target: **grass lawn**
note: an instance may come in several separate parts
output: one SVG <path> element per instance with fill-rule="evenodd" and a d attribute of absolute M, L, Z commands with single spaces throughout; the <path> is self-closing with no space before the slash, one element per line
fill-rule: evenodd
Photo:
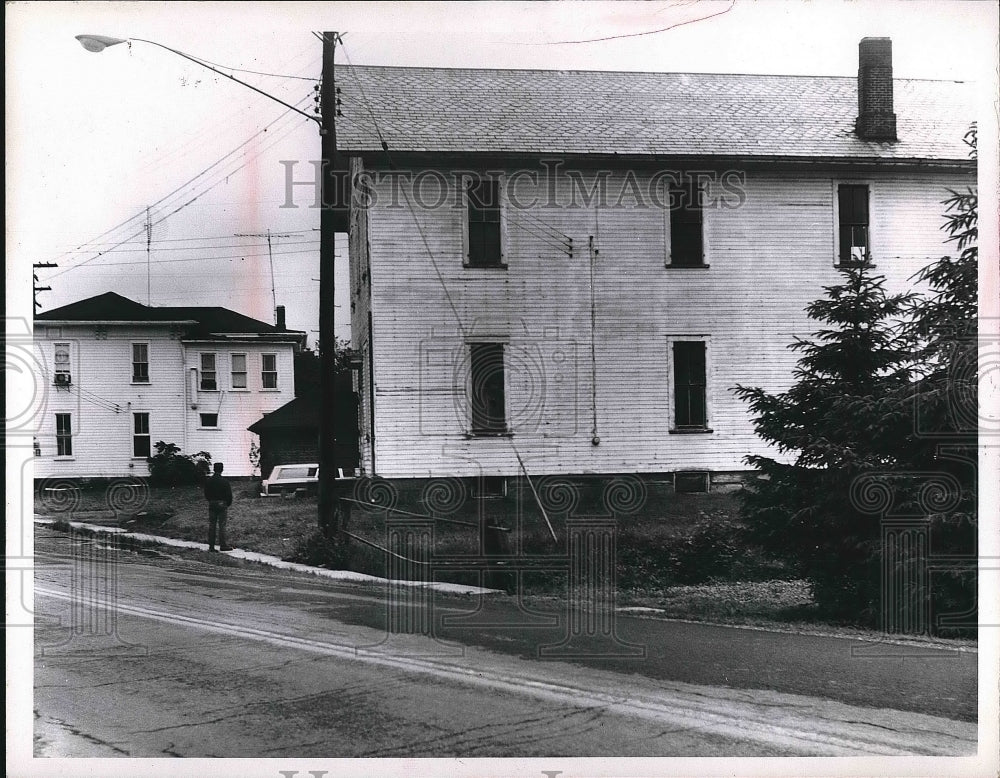
<path fill-rule="evenodd" d="M 642 515 L 620 520 L 617 533 L 617 605 L 663 617 L 728 623 L 875 634 L 869 630 L 826 624 L 819 618 L 807 584 L 788 575 L 781 566 L 742 546 L 735 535 L 739 528 L 735 495 L 717 494 L 678 494 L 666 504 L 653 505 Z M 229 513 L 228 540 L 233 546 L 307 564 L 385 576 L 386 562 L 384 553 L 360 542 L 353 542 L 347 552 L 330 545 L 318 531 L 317 500 L 313 497 L 259 497 L 251 484 L 234 482 L 234 503 Z M 120 527 L 136 532 L 202 542 L 207 542 L 207 506 L 199 487 L 150 487 L 148 494 L 120 496 L 110 501 L 104 489 L 84 489 L 68 497 L 36 499 L 36 513 L 51 518 Z M 565 554 L 565 522 L 552 518 L 559 543 L 554 543 L 543 522 L 527 514 L 519 539 L 523 556 Z M 435 553 L 450 555 L 479 554 L 479 528 L 446 523 L 435 526 Z M 353 507 L 349 529 L 354 534 L 380 546 L 386 545 L 385 512 Z M 525 575 L 525 600 L 566 596 L 566 574 L 549 572 Z M 486 516 L 510 526 L 511 503 L 490 502 Z M 475 573 L 441 573 L 437 579 L 476 584 L 481 583 Z M 448 515 L 453 519 L 476 521 L 460 512 Z"/>
<path fill-rule="evenodd" d="M 618 526 L 617 572 L 620 604 L 658 607 L 680 617 L 709 618 L 776 617 L 784 606 L 809 604 L 808 594 L 801 582 L 761 581 L 783 571 L 733 545 L 730 531 L 737 504 L 732 494 L 685 495 L 680 494 L 667 505 L 653 506 L 644 517 L 631 517 Z M 344 567 L 376 575 L 386 574 L 384 553 L 358 542 L 352 543 L 348 556 L 337 552 L 318 534 L 317 500 L 313 497 L 259 497 L 251 484 L 234 482 L 234 503 L 229 512 L 228 541 L 234 546 L 318 566 Z M 120 527 L 131 531 L 202 542 L 207 540 L 207 506 L 199 487 L 151 487 L 147 494 L 109 499 L 105 489 L 84 489 L 62 501 L 50 498 L 36 500 L 36 512 L 50 517 Z M 559 543 L 554 543 L 544 522 L 528 517 L 520 535 L 521 553 L 527 556 L 566 554 L 564 523 L 552 518 Z M 441 522 L 435 529 L 435 552 L 448 555 L 472 555 L 480 553 L 479 528 Z M 386 542 L 385 513 L 353 506 L 349 528 L 352 533 L 383 547 Z M 535 595 L 559 595 L 566 587 L 565 573 L 551 572 L 526 575 L 528 593 Z M 487 517 L 510 526 L 511 504 L 493 500 L 487 504 Z M 440 578 L 470 583 L 480 583 L 475 573 L 443 573 Z M 705 578 L 748 578 L 748 583 L 706 583 Z M 476 522 L 478 518 L 457 513 L 448 518 Z"/>

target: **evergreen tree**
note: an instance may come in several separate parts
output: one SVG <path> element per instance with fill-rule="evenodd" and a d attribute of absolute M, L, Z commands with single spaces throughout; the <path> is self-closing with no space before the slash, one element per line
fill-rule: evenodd
<path fill-rule="evenodd" d="M 975 187 L 951 192 L 945 202 L 944 228 L 958 255 L 945 256 L 922 269 L 915 278 L 926 285 L 928 292 L 912 304 L 906 334 L 915 341 L 921 369 L 908 391 L 912 422 L 903 464 L 916 476 L 908 506 L 911 511 L 928 517 L 933 553 L 966 559 L 966 569 L 936 573 L 930 582 L 931 614 L 936 621 L 946 615 L 954 617 L 934 625 L 939 632 L 950 623 L 951 629 L 975 628 L 977 498 L 978 410 L 978 196 Z M 974 125 L 965 137 L 972 159 L 976 158 L 976 129 Z M 956 619 L 953 615 L 964 612 L 967 616 Z"/>
<path fill-rule="evenodd" d="M 784 455 L 785 462 L 761 455 L 746 458 L 759 473 L 744 492 L 743 511 L 751 539 L 783 559 L 811 583 L 817 604 L 830 616 L 875 621 L 880 600 L 879 517 L 856 507 L 851 491 L 859 475 L 885 473 L 901 460 L 912 427 L 907 407 L 901 400 L 912 380 L 913 356 L 910 340 L 899 332 L 898 320 L 915 300 L 912 294 L 888 295 L 884 289 L 885 279 L 865 265 L 842 269 L 843 283 L 825 288 L 826 297 L 807 306 L 808 317 L 826 325 L 807 339 L 798 339 L 789 347 L 801 354 L 794 375 L 796 382 L 787 392 L 772 395 L 760 388 L 736 386 L 736 394 L 749 404 L 757 433 Z"/>

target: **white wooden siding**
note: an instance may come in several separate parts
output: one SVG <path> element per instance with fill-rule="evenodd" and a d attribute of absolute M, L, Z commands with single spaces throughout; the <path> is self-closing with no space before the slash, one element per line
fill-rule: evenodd
<path fill-rule="evenodd" d="M 146 458 L 132 458 L 133 412 L 149 412 L 151 445 L 161 440 L 178 445 L 185 454 L 205 450 L 226 464 L 226 473 L 236 476 L 250 475 L 249 448 L 255 436 L 245 428 L 294 397 L 293 346 L 286 344 L 233 343 L 183 344 L 168 326 L 140 326 L 79 324 L 52 327 L 39 322 L 35 334 L 34 351 L 42 374 L 39 378 L 36 421 L 41 456 L 35 458 L 35 477 L 97 477 L 148 476 Z M 219 392 L 192 392 L 188 373 L 197 366 L 201 351 L 216 351 Z M 54 343 L 71 343 L 72 386 L 68 389 L 54 387 L 52 377 Z M 73 458 L 56 458 L 55 413 L 71 413 L 73 429 Z M 149 343 L 149 384 L 132 383 L 132 346 L 135 341 Z M 230 353 L 247 353 L 249 391 L 230 390 Z M 261 353 L 278 354 L 278 390 L 261 391 Z M 219 413 L 219 429 L 199 429 L 199 413 Z"/>
<path fill-rule="evenodd" d="M 742 207 L 707 209 L 703 214 L 707 269 L 664 268 L 667 222 L 658 208 L 617 207 L 534 207 L 524 215 L 507 210 L 507 269 L 464 269 L 462 261 L 463 208 L 446 207 L 416 212 L 423 236 L 407 208 L 387 208 L 388 190 L 376 189 L 379 201 L 352 225 L 352 268 L 370 252 L 371 309 L 374 315 L 376 471 L 385 478 L 517 473 L 516 449 L 534 473 L 658 472 L 687 468 L 742 470 L 746 454 L 764 452 L 744 405 L 730 391 L 737 383 L 780 390 L 788 387 L 796 357 L 787 347 L 794 335 L 808 335 L 816 326 L 805 317 L 804 307 L 841 279 L 836 270 L 835 184 L 852 178 L 841 173 L 748 171 Z M 941 200 L 968 180 L 960 174 L 893 172 L 855 177 L 871 184 L 871 239 L 874 259 L 892 289 L 904 290 L 915 271 L 950 250 L 943 243 Z M 463 367 L 469 338 L 506 340 L 507 410 L 513 438 L 468 437 Z M 709 396 L 712 434 L 669 435 L 670 402 L 668 337 L 694 334 L 710 337 Z M 367 335 L 368 288 L 353 281 L 356 345 Z M 511 179 L 510 195 L 523 202 L 546 195 L 524 176 Z M 590 236 L 594 241 L 594 371 L 591 359 Z M 608 179 L 609 202 L 614 203 L 625 176 L 617 172 Z M 549 235 L 554 231 L 574 240 L 572 258 Z M 592 445 L 593 399 L 596 395 L 598 446 Z M 372 471 L 362 436 L 362 462 Z M 367 384 L 360 399 L 367 414 Z M 569 183 L 559 183 L 567 202 Z M 649 173 L 637 178 L 646 187 Z"/>

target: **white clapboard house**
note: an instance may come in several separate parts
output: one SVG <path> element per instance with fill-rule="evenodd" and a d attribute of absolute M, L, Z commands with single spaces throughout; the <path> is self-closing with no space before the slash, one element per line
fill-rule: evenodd
<path fill-rule="evenodd" d="M 733 482 L 745 468 L 744 456 L 764 450 L 734 384 L 780 390 L 790 385 L 796 356 L 786 345 L 816 328 L 803 309 L 842 277 L 836 268 L 868 256 L 894 289 L 906 288 L 917 269 L 951 251 L 940 226 L 947 191 L 973 184 L 975 168 L 963 139 L 973 120 L 971 85 L 951 81 L 893 80 L 890 40 L 868 37 L 860 43 L 859 77 L 837 77 L 413 68 L 359 66 L 338 68 L 337 143 L 352 174 L 353 198 L 349 220 L 352 333 L 359 359 L 360 449 L 363 472 L 393 479 L 483 476 L 702 473 L 708 483 Z"/>
<path fill-rule="evenodd" d="M 246 476 L 252 473 L 249 455 L 254 436 L 247 427 L 294 398 L 294 352 L 304 344 L 305 333 L 285 330 L 281 307 L 276 327 L 221 307 L 150 307 L 110 292 L 38 314 L 35 318 L 35 357 L 40 370 L 35 455 L 35 478 L 86 478 L 148 475 L 147 459 L 158 440 L 178 445 L 183 453 L 210 452 L 214 461 L 224 461 L 226 475 Z"/>

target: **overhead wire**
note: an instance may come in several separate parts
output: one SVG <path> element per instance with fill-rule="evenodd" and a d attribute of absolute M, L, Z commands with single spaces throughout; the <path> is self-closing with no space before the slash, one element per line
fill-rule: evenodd
<path fill-rule="evenodd" d="M 149 206 L 155 208 L 190 186 L 194 182 L 209 173 L 212 169 L 217 167 L 230 157 L 237 153 L 259 136 L 290 114 L 287 110 L 284 114 L 270 123 L 243 142 L 176 188 Z M 101 233 L 94 239 L 78 246 L 74 251 L 86 250 L 85 246 L 116 231 L 126 228 L 129 224 L 145 217 L 145 207 L 142 211 Z M 130 240 L 144 233 L 139 232 L 122 241 L 115 243 L 114 248 Z M 60 259 L 70 253 L 65 251 L 62 255 L 57 255 L 54 259 Z"/>
<path fill-rule="evenodd" d="M 192 150 L 204 145 L 198 141 L 205 136 L 216 137 L 219 133 L 219 128 L 229 128 L 234 120 L 246 114 L 245 106 L 238 106 L 234 110 L 219 118 L 214 122 L 207 124 L 192 137 L 181 139 L 173 148 L 169 148 L 157 156 L 140 166 L 139 171 L 155 170 L 165 165 L 168 160 L 181 154 L 189 155 Z M 299 72 L 315 69 L 319 62 L 319 58 L 313 58 L 302 67 Z M 290 64 L 308 53 L 304 50 L 287 62 Z M 318 80 L 314 77 L 289 76 L 286 78 L 302 78 L 306 80 Z M 281 87 L 280 83 L 268 88 Z M 207 63 L 207 59 L 201 61 Z"/>
<path fill-rule="evenodd" d="M 417 216 L 405 187 L 400 187 L 409 212 L 422 241 L 424 247 L 449 305 L 456 319 L 460 331 L 464 338 L 466 331 L 463 320 L 439 267 L 426 235 Z M 344 54 L 363 100 L 367 108 L 384 153 L 390 168 L 395 169 L 395 165 L 370 101 L 369 101 L 345 46 L 341 39 L 341 48 Z"/>
<path fill-rule="evenodd" d="M 253 139 L 265 132 L 287 117 L 291 117 L 291 113 L 287 111 L 276 119 L 228 154 L 217 160 L 216 164 L 220 163 L 229 156 L 236 153 L 239 149 L 251 143 Z M 177 151 L 162 155 L 155 161 L 142 166 L 138 169 L 141 171 L 164 164 L 167 158 L 181 151 L 189 152 L 192 147 L 190 139 L 186 139 Z M 80 248 L 110 234 L 119 229 L 125 229 L 129 223 L 145 217 L 145 208 L 143 211 L 124 221 L 97 236 L 94 240 L 81 245 Z M 167 194 L 153 205 L 158 205 L 197 179 L 198 176 L 193 177 L 172 192 Z M 318 61 L 315 57 L 299 70 L 299 71 L 314 67 Z M 211 132 L 214 126 L 221 123 L 217 122 L 211 126 L 206 127 L 195 137 L 200 137 L 201 134 Z M 293 62 L 308 53 L 304 50 L 288 62 Z M 308 95 L 299 101 L 299 105 L 307 103 L 309 99 Z M 223 125 L 228 125 L 228 120 L 224 117 L 221 121 Z M 203 171 L 199 175 L 205 175 L 214 165 Z M 238 115 L 244 111 L 239 109 L 231 115 Z M 313 76 L 303 80 L 316 80 Z M 194 60 L 202 61 L 196 56 Z"/>
<path fill-rule="evenodd" d="M 192 197 L 162 217 L 153 222 L 153 226 L 160 224 L 196 201 L 240 170 L 247 166 L 251 161 L 285 138 L 280 133 L 272 142 L 261 148 L 248 159 L 227 173 L 221 178 Z M 59 272 L 47 277 L 46 281 L 50 280 L 72 270 L 77 269 L 100 257 L 107 252 L 103 251 L 77 264 L 70 266 Z M 111 246 L 115 248 L 143 234 L 145 227 Z"/>

